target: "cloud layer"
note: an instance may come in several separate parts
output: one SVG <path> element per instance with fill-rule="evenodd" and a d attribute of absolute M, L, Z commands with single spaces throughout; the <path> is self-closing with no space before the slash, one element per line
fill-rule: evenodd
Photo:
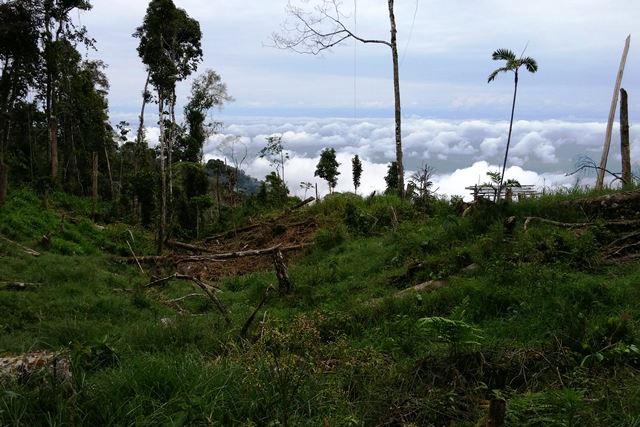
<path fill-rule="evenodd" d="M 268 161 L 257 156 L 267 137 L 274 134 L 282 135 L 285 148 L 292 155 L 286 166 L 286 180 L 292 190 L 298 189 L 300 182 L 317 182 L 326 193 L 326 184 L 313 176 L 322 149 L 329 147 L 337 149 L 341 175 L 338 181 L 338 191 L 353 191 L 351 180 L 351 158 L 357 153 L 363 161 L 363 174 L 361 192 L 366 193 L 385 188 L 384 178 L 389 163 L 395 159 L 394 125 L 391 121 L 379 119 L 358 120 L 344 119 L 314 119 L 236 118 L 220 133 L 211 137 L 204 149 L 205 158 L 225 158 L 232 162 L 228 147 L 223 143 L 234 137 L 249 153 L 243 166 L 253 177 L 262 178 L 271 170 Z M 415 118 L 405 120 L 403 144 L 407 177 L 424 163 L 436 168 L 435 186 L 440 193 L 449 195 L 465 193 L 464 187 L 487 181 L 486 171 L 501 170 L 509 123 L 477 120 L 463 121 L 436 120 Z M 514 125 L 506 177 L 518 179 L 521 183 L 547 187 L 575 185 L 577 178 L 586 184 L 590 177 L 566 177 L 566 173 L 574 171 L 576 163 L 584 156 L 600 159 L 605 123 L 552 121 L 517 121 Z M 619 169 L 619 139 L 616 135 L 613 140 L 609 166 L 614 170 Z M 640 137 L 634 136 L 632 158 L 637 159 L 640 154 Z"/>

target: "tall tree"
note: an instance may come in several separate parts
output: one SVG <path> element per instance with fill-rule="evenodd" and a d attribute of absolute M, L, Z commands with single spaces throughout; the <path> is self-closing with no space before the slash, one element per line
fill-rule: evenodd
<path fill-rule="evenodd" d="M 514 90 L 509 129 L 502 171 L 499 185 L 498 198 L 502 189 L 506 167 L 512 132 L 517 93 L 519 78 L 519 69 L 523 66 L 531 73 L 537 72 L 538 68 L 536 60 L 530 57 L 523 57 L 517 58 L 513 51 L 506 49 L 498 49 L 492 53 L 492 59 L 498 61 L 506 61 L 505 65 L 493 71 L 488 78 L 488 83 L 490 83 L 502 72 L 514 72 Z"/>
<path fill-rule="evenodd" d="M 150 82 L 155 88 L 157 95 L 160 135 L 161 204 L 160 223 L 158 237 L 158 251 L 162 252 L 166 232 L 167 216 L 167 152 L 168 154 L 169 177 L 171 177 L 171 164 L 172 142 L 176 135 L 175 116 L 174 112 L 176 101 L 176 82 L 183 80 L 195 71 L 202 57 L 201 41 L 202 35 L 199 24 L 182 9 L 177 8 L 172 0 L 151 0 L 141 26 L 137 28 L 134 37 L 139 38 L 138 53 L 148 72 Z M 169 182 L 169 189 L 173 188 Z"/>
<path fill-rule="evenodd" d="M 338 170 L 340 163 L 337 162 L 335 149 L 331 148 L 326 148 L 321 153 L 320 159 L 314 175 L 327 181 L 330 193 L 332 194 L 337 184 L 337 178 L 340 173 Z"/>
<path fill-rule="evenodd" d="M 341 0 L 319 0 L 312 12 L 288 3 L 286 13 L 292 19 L 282 24 L 282 32 L 272 34 L 272 39 L 276 47 L 290 50 L 300 53 L 310 53 L 315 55 L 332 48 L 349 39 L 366 44 L 380 44 L 390 47 L 393 70 L 393 77 L 395 112 L 395 133 L 398 191 L 400 196 L 404 197 L 404 173 L 401 128 L 401 110 L 399 68 L 397 40 L 397 30 L 394 9 L 394 0 L 388 0 L 388 9 L 390 29 L 390 40 L 384 40 L 363 38 L 347 27 L 345 16 L 340 10 Z"/>
<path fill-rule="evenodd" d="M 33 5 L 26 1 L 13 1 L 0 4 L 0 147 L 0 206 L 4 203 L 6 197 L 8 184 L 8 168 L 5 159 L 9 144 L 12 126 L 17 104 L 25 99 L 27 94 L 35 79 L 39 60 L 37 20 Z"/>
<path fill-rule="evenodd" d="M 60 61 L 64 59 L 63 53 L 65 45 L 81 42 L 88 46 L 92 46 L 94 41 L 87 36 L 86 28 L 82 26 L 76 26 L 73 22 L 70 15 L 73 10 L 90 10 L 92 6 L 89 0 L 42 0 L 42 12 L 40 36 L 44 62 L 44 79 L 41 83 L 41 88 L 45 101 L 45 109 L 48 125 L 48 137 L 50 154 L 51 174 L 51 179 L 54 186 L 58 183 L 59 166 L 58 149 L 58 129 L 57 106 L 60 84 Z"/>
<path fill-rule="evenodd" d="M 362 164 L 360 160 L 358 155 L 355 155 L 352 159 L 352 170 L 354 189 L 354 190 L 357 195 L 357 191 L 360 186 L 361 181 L 360 183 L 362 172 Z"/>

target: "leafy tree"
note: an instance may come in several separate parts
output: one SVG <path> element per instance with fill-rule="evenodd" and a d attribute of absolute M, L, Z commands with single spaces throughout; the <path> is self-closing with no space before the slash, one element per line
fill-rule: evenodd
<path fill-rule="evenodd" d="M 514 72 L 514 90 L 508 138 L 505 153 L 502 171 L 499 184 L 498 198 L 503 184 L 511 138 L 516 101 L 519 77 L 519 69 L 523 66 L 531 73 L 537 72 L 538 68 L 536 60 L 530 57 L 523 57 L 517 58 L 513 51 L 506 49 L 498 49 L 492 53 L 492 59 L 497 61 L 501 60 L 506 61 L 505 65 L 493 71 L 488 78 L 488 83 L 492 82 L 501 72 Z"/>
<path fill-rule="evenodd" d="M 40 0 L 33 3 L 34 10 L 38 15 L 38 19 L 41 25 L 39 31 L 42 51 L 44 74 L 39 84 L 41 95 L 45 101 L 45 109 L 48 125 L 48 135 L 51 169 L 51 179 L 54 186 L 58 183 L 59 166 L 58 149 L 58 130 L 57 105 L 60 91 L 63 86 L 61 81 L 64 76 L 61 62 L 68 60 L 69 46 L 74 46 L 79 42 L 83 43 L 88 46 L 93 46 L 94 41 L 87 36 L 86 27 L 76 27 L 71 19 L 71 13 L 74 9 L 83 10 L 89 10 L 93 7 L 88 0 Z"/>
<path fill-rule="evenodd" d="M 360 160 L 358 155 L 355 155 L 352 159 L 352 169 L 354 189 L 354 190 L 357 195 L 357 190 L 360 186 L 361 181 L 360 183 L 362 172 L 362 164 Z"/>
<path fill-rule="evenodd" d="M 270 166 L 275 168 L 275 172 L 284 183 L 285 179 L 285 164 L 288 159 L 289 161 L 290 153 L 283 148 L 282 135 L 273 135 L 266 138 L 266 144 L 264 148 L 260 150 L 259 154 L 261 158 L 266 158 L 269 162 Z"/>
<path fill-rule="evenodd" d="M 184 114 L 188 133 L 178 140 L 174 152 L 175 159 L 181 161 L 200 162 L 202 158 L 202 149 L 208 137 L 215 132 L 220 122 L 206 123 L 207 112 L 216 107 L 221 108 L 227 102 L 232 102 L 233 98 L 228 94 L 226 84 L 222 82 L 221 78 L 214 70 L 208 70 L 193 81 L 189 101 L 184 108 Z"/>
<path fill-rule="evenodd" d="M 330 193 L 332 194 L 337 184 L 337 178 L 340 173 L 338 170 L 340 163 L 337 162 L 335 149 L 331 148 L 326 148 L 321 153 L 320 159 L 314 175 L 327 181 Z"/>
<path fill-rule="evenodd" d="M 137 28 L 134 37 L 139 38 L 138 53 L 148 72 L 149 80 L 156 90 L 157 95 L 160 131 L 161 208 L 158 244 L 158 252 L 162 251 L 166 233 L 167 211 L 167 190 L 166 155 L 168 152 L 169 182 L 169 193 L 172 193 L 172 153 L 173 141 L 177 134 L 175 116 L 176 94 L 176 82 L 183 80 L 195 71 L 202 57 L 201 41 L 202 35 L 199 24 L 182 9 L 177 8 L 172 0 L 151 0 L 141 26 Z M 166 106 L 169 107 L 169 119 L 166 118 Z M 146 98 L 146 93 L 142 96 Z"/>
<path fill-rule="evenodd" d="M 394 161 L 389 164 L 387 174 L 385 177 L 386 187 L 385 194 L 393 194 L 398 192 L 397 188 L 399 184 L 398 178 L 397 167 L 398 169 L 397 163 Z"/>

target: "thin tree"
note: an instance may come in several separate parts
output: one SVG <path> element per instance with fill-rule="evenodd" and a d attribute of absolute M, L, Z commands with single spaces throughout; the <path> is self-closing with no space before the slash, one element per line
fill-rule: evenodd
<path fill-rule="evenodd" d="M 498 68 L 491 73 L 488 78 L 488 83 L 490 83 L 502 72 L 514 72 L 514 90 L 511 114 L 509 130 L 502 171 L 499 184 L 498 199 L 502 188 L 506 167 L 512 132 L 517 93 L 519 78 L 519 70 L 523 65 L 530 73 L 534 73 L 538 70 L 538 66 L 536 60 L 530 57 L 523 57 L 517 58 L 515 54 L 510 50 L 506 49 L 498 49 L 492 53 L 492 59 L 498 61 L 502 60 L 506 62 L 505 66 Z"/>
<path fill-rule="evenodd" d="M 401 135 L 401 108 L 399 74 L 399 65 L 397 43 L 397 32 L 394 8 L 394 0 L 388 0 L 388 8 L 390 28 L 390 40 L 368 39 L 360 36 L 346 26 L 345 21 L 346 16 L 340 10 L 342 2 L 338 0 L 319 0 L 312 12 L 288 3 L 286 13 L 293 20 L 284 22 L 280 33 L 272 33 L 272 40 L 276 48 L 291 50 L 295 52 L 317 55 L 336 46 L 349 39 L 368 44 L 381 44 L 389 47 L 392 55 L 395 110 L 395 133 L 398 192 L 400 196 L 404 197 L 404 178 L 403 157 Z"/>
<path fill-rule="evenodd" d="M 326 148 L 321 153 L 320 159 L 314 175 L 327 181 L 330 194 L 333 192 L 337 184 L 337 178 L 340 173 L 338 170 L 340 163 L 337 162 L 335 149 L 331 148 Z"/>
<path fill-rule="evenodd" d="M 360 187 L 362 171 L 362 164 L 360 160 L 358 155 L 355 155 L 352 159 L 352 170 L 354 189 L 354 190 L 357 195 L 357 189 Z"/>

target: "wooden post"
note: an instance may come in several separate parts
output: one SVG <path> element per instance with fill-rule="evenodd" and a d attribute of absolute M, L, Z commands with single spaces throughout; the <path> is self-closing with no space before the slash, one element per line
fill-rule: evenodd
<path fill-rule="evenodd" d="M 625 89 L 620 89 L 621 97 L 620 104 L 620 121 L 621 143 L 622 169 L 622 178 L 624 187 L 629 187 L 632 183 L 632 181 L 630 151 L 630 138 L 629 129 L 628 106 L 628 97 Z"/>
<path fill-rule="evenodd" d="M 611 105 L 606 132 L 603 150 L 595 188 L 601 190 L 604 185 L 604 177 L 612 136 L 613 124 L 618 101 L 618 95 L 621 87 L 623 75 L 630 44 L 630 34 L 626 40 L 620 65 L 618 72 Z"/>
<path fill-rule="evenodd" d="M 97 208 L 98 194 L 98 153 L 93 151 L 92 156 L 93 160 L 92 177 L 92 215 L 94 222 L 96 219 Z"/>
<path fill-rule="evenodd" d="M 316 201 L 320 202 L 318 201 L 320 201 L 318 189 L 318 185 L 316 181 L 315 186 Z"/>

